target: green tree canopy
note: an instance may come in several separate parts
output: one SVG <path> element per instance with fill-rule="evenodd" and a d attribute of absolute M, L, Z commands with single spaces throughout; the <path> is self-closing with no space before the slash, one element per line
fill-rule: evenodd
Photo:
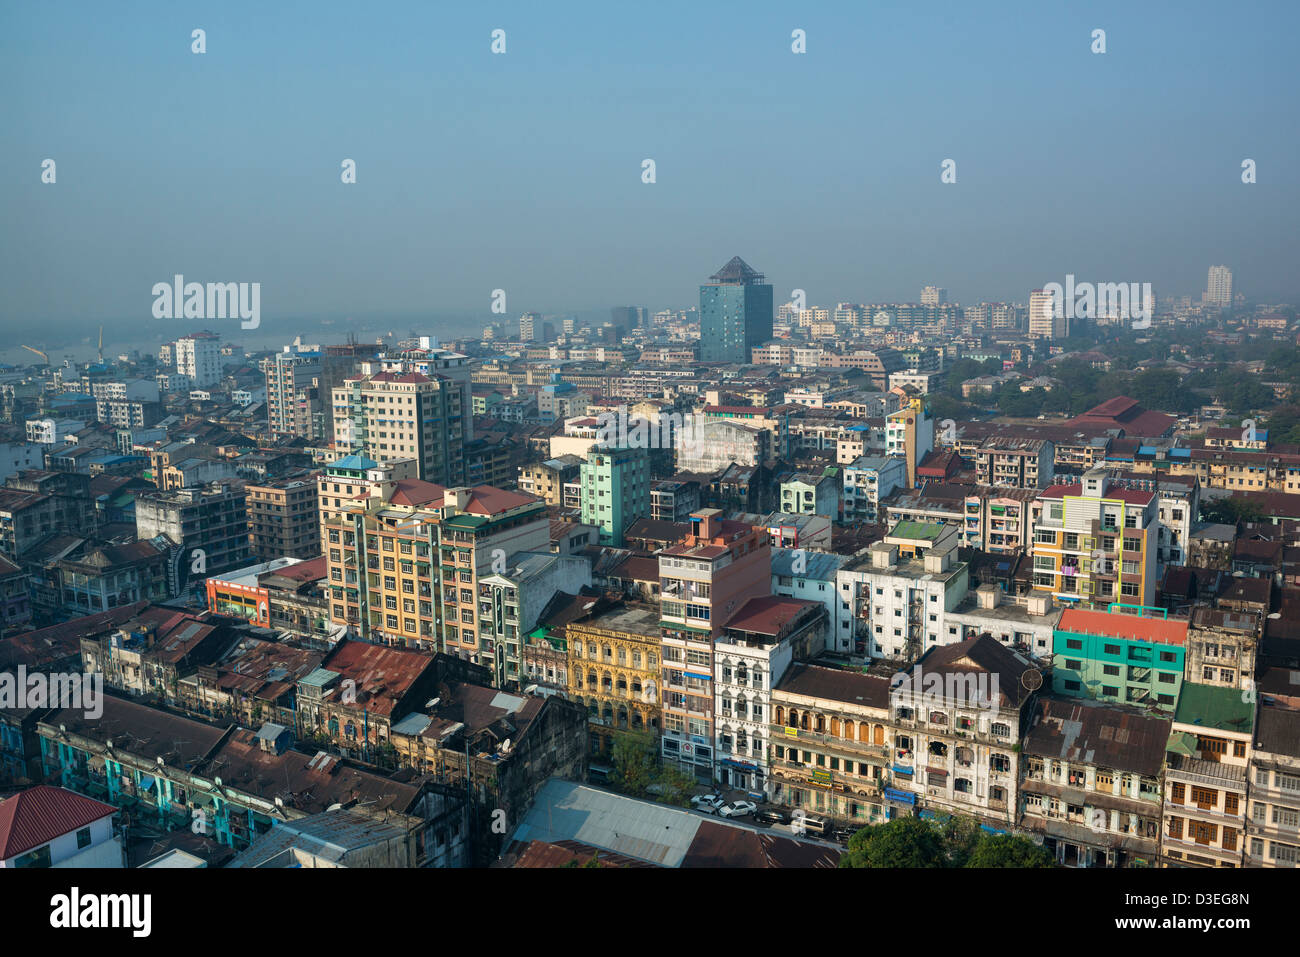
<path fill-rule="evenodd" d="M 983 833 L 963 866 L 971 868 L 1049 868 L 1057 866 L 1055 858 L 1047 849 L 1024 837 L 1004 834 L 998 835 Z"/>
<path fill-rule="evenodd" d="M 925 819 L 913 817 L 904 817 L 862 830 L 850 838 L 848 850 L 841 858 L 840 866 L 846 868 L 938 868 L 947 866 L 948 854 L 940 829 Z"/>

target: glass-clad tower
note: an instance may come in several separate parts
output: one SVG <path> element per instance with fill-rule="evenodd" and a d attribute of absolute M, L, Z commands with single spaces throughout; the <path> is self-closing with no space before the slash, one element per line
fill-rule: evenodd
<path fill-rule="evenodd" d="M 708 283 L 700 286 L 700 357 L 701 361 L 748 363 L 752 361 L 752 349 L 771 339 L 773 330 L 773 287 L 764 281 L 765 277 L 751 268 L 740 257 L 733 257 Z"/>

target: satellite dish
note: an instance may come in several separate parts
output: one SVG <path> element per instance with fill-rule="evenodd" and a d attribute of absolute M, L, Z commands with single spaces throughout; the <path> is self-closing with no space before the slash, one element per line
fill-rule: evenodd
<path fill-rule="evenodd" d="M 506 753 L 510 751 L 511 745 L 511 739 L 506 739 L 502 744 L 501 749 L 502 753 Z"/>
<path fill-rule="evenodd" d="M 1036 691 L 1042 686 L 1043 681 L 1041 672 L 1034 668 L 1030 668 L 1021 673 L 1020 681 L 1025 690 Z"/>

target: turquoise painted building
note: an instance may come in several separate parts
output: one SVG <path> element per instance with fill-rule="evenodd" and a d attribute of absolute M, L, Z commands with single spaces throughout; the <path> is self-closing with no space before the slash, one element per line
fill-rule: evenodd
<path fill-rule="evenodd" d="M 1053 635 L 1053 689 L 1055 693 L 1174 713 L 1183 681 L 1188 622 L 1166 619 L 1163 611 L 1111 605 L 1112 611 L 1065 609 Z"/>
<path fill-rule="evenodd" d="M 627 527 L 636 520 L 649 517 L 651 513 L 649 452 L 644 448 L 614 448 L 594 447 L 580 468 L 582 522 L 600 527 L 599 544 L 621 547 Z"/>

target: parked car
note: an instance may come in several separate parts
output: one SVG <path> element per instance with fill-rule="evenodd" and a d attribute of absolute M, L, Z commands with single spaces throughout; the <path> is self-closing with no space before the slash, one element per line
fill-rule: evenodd
<path fill-rule="evenodd" d="M 781 808 L 775 807 L 765 807 L 757 810 L 754 814 L 756 820 L 764 823 L 773 824 L 788 824 L 791 820 L 791 816 L 789 812 Z"/>
<path fill-rule="evenodd" d="M 824 819 L 808 816 L 792 823 L 792 827 L 797 833 L 801 832 L 809 836 L 820 837 L 827 835 L 830 830 L 830 824 Z"/>
<path fill-rule="evenodd" d="M 836 842 L 847 845 L 850 838 L 861 829 L 857 827 L 848 825 L 841 825 L 833 828 L 832 835 Z"/>
<path fill-rule="evenodd" d="M 751 814 L 757 809 L 757 805 L 751 801 L 740 800 L 722 804 L 718 809 L 717 813 L 723 817 L 729 818 L 738 817 Z"/>
<path fill-rule="evenodd" d="M 691 805 L 697 809 L 702 810 L 714 811 L 720 805 L 724 803 L 723 796 L 715 792 L 712 792 L 693 796 L 690 800 Z"/>

